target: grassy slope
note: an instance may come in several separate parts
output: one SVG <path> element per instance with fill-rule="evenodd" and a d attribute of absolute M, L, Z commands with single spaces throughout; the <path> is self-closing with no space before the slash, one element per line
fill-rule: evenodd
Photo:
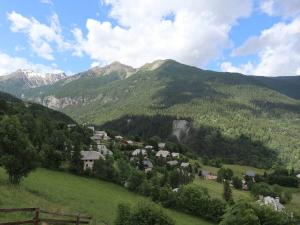
<path fill-rule="evenodd" d="M 222 198 L 223 192 L 223 186 L 222 184 L 215 181 L 209 180 L 205 180 L 198 178 L 194 179 L 194 183 L 202 187 L 207 188 L 211 196 L 219 198 Z M 232 165 L 224 164 L 223 167 L 232 169 L 234 176 L 237 176 L 242 177 L 242 176 L 247 170 L 254 171 L 259 174 L 263 174 L 264 170 L 248 166 Z M 233 188 L 233 194 L 234 200 L 245 199 L 251 199 L 250 193 L 247 191 L 237 190 Z M 212 173 L 217 174 L 218 168 L 210 166 L 201 165 L 201 169 L 204 170 L 208 171 Z"/>
<path fill-rule="evenodd" d="M 39 169 L 24 180 L 20 188 L 15 188 L 6 184 L 6 176 L 3 169 L 0 169 L 0 207 L 34 207 L 38 206 L 48 210 L 71 212 L 78 212 L 85 213 L 92 216 L 97 221 L 97 225 L 102 220 L 112 224 L 116 214 L 117 205 L 122 202 L 127 203 L 134 204 L 142 200 L 145 201 L 149 201 L 149 200 L 126 190 L 126 189 L 114 184 L 93 179 L 85 178 L 76 176 L 61 172 L 56 172 L 43 169 Z M 205 221 L 185 214 L 166 209 L 163 210 L 173 218 L 174 218 L 177 225 L 210 225 L 211 223 Z"/>
<path fill-rule="evenodd" d="M 211 196 L 219 198 L 222 198 L 223 192 L 223 185 L 215 181 L 208 180 L 204 180 L 197 177 L 194 181 L 195 184 L 205 188 L 207 188 L 207 189 Z M 300 215 L 300 188 L 283 188 L 288 190 L 293 193 L 293 196 L 292 201 L 285 205 L 285 207 L 289 210 L 294 212 Z M 263 174 L 265 170 L 247 166 L 233 165 L 224 164 L 223 167 L 232 169 L 232 172 L 233 170 L 235 176 L 237 176 L 241 177 L 243 173 L 248 170 L 253 171 L 254 171 L 258 174 Z M 249 191 L 237 190 L 233 188 L 233 197 L 235 201 L 241 199 L 245 199 L 254 200 L 251 196 Z M 206 170 L 216 174 L 219 169 L 219 168 L 214 167 L 210 166 L 201 165 L 202 170 Z"/>

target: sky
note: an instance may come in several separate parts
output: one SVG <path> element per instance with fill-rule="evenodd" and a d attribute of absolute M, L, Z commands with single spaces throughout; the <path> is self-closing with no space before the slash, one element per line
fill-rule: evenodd
<path fill-rule="evenodd" d="M 173 59 L 186 64 L 217 71 L 237 72 L 249 75 L 278 76 L 289 76 L 300 75 L 300 0 L 185 0 L 76 0 L 1 0 L 0 5 L 0 75 L 4 75 L 21 68 L 49 72 L 64 72 L 71 75 L 88 69 L 95 66 L 104 66 L 112 62 L 117 61 L 137 68 L 147 63 L 160 59 Z"/>

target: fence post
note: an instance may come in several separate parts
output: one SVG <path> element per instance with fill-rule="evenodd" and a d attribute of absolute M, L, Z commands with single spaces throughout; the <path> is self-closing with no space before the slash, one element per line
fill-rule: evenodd
<path fill-rule="evenodd" d="M 38 225 L 39 223 L 39 213 L 40 209 L 38 208 L 35 209 L 35 214 L 34 225 Z"/>
<path fill-rule="evenodd" d="M 79 212 L 76 218 L 76 225 L 79 225 L 80 223 L 80 215 Z"/>

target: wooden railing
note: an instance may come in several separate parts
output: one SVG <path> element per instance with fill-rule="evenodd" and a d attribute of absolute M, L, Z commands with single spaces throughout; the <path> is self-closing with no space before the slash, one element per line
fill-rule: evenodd
<path fill-rule="evenodd" d="M 19 208 L 1 209 L 0 207 L 0 219 L 1 217 L 1 213 L 9 213 L 28 212 L 32 212 L 33 216 L 34 217 L 30 220 L 17 221 L 9 222 L 1 222 L 0 220 L 0 225 L 14 225 L 29 224 L 38 225 L 42 222 L 46 222 L 48 224 L 58 224 L 56 223 L 65 224 L 74 224 L 78 225 L 83 224 L 90 224 L 92 218 L 88 216 L 83 216 L 79 214 L 75 215 L 76 214 L 66 214 L 55 212 L 48 212 L 48 211 L 37 208 Z M 40 217 L 44 214 L 53 216 L 52 217 L 52 218 Z M 67 219 L 53 218 L 55 217 L 63 217 Z"/>

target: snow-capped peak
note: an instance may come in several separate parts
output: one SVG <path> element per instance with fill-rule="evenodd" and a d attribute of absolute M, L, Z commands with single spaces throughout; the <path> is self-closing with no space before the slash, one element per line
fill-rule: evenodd
<path fill-rule="evenodd" d="M 21 80 L 24 84 L 24 86 L 28 88 L 32 88 L 47 85 L 52 84 L 58 81 L 67 77 L 65 73 L 61 72 L 57 73 L 49 73 L 45 72 L 35 71 L 28 69 L 20 69 L 8 75 L 2 77 L 1 80 Z"/>

